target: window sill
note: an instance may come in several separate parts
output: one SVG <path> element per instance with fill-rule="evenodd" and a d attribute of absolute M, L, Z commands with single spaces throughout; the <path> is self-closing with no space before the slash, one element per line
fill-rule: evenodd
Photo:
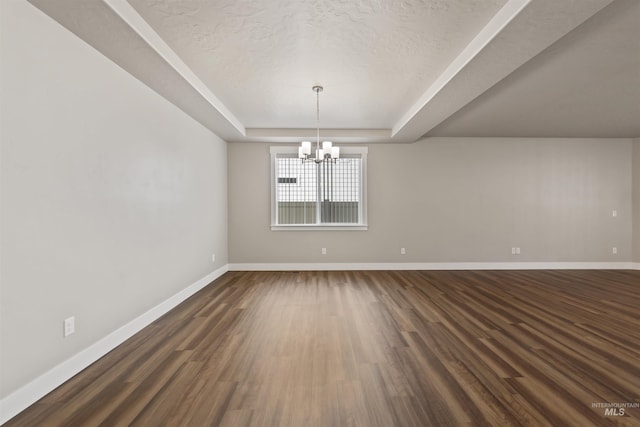
<path fill-rule="evenodd" d="M 271 225 L 271 230 L 274 231 L 364 231 L 368 230 L 368 225 L 364 224 L 357 224 L 359 225 L 349 224 L 342 225 L 336 224 L 331 225 Z"/>

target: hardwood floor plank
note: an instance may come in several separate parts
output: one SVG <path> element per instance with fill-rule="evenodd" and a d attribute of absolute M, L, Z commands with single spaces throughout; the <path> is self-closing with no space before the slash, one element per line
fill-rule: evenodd
<path fill-rule="evenodd" d="M 184 302 L 10 421 L 5 426 L 297 426 L 640 426 L 640 271 L 553 271 L 417 271 L 229 272 Z M 626 405 L 624 414 L 597 405 L 610 403 Z"/>

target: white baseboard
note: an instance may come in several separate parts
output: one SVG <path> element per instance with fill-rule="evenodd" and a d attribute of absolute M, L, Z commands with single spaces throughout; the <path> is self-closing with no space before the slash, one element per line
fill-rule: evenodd
<path fill-rule="evenodd" d="M 549 269 L 637 269 L 638 263 L 634 264 L 630 262 L 512 262 L 445 262 L 443 263 L 237 263 L 229 264 L 229 271 L 319 271 L 342 270 L 524 270 Z"/>
<path fill-rule="evenodd" d="M 636 263 L 638 262 L 632 264 L 631 268 L 635 270 L 640 270 L 640 263 Z"/>
<path fill-rule="evenodd" d="M 17 390 L 0 401 L 0 425 L 5 423 L 41 398 L 90 365 L 135 334 L 222 275 L 229 270 L 227 264 L 202 278 L 103 338 Z"/>

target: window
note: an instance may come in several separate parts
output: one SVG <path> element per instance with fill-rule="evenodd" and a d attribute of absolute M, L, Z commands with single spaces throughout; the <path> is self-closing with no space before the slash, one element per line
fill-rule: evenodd
<path fill-rule="evenodd" d="M 311 229 L 333 229 L 366 230 L 367 226 L 366 215 L 366 165 L 367 147 L 352 148 L 341 146 L 341 157 L 334 163 L 303 162 L 297 156 L 297 147 L 271 147 L 272 230 Z"/>

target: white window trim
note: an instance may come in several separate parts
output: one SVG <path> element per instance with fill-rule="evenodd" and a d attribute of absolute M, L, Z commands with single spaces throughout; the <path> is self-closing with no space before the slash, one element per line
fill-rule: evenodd
<path fill-rule="evenodd" d="M 275 189 L 276 174 L 275 167 L 275 161 L 277 154 L 292 154 L 297 155 L 298 151 L 298 146 L 270 146 L 270 184 L 271 216 L 271 231 L 365 231 L 368 229 L 367 206 L 367 161 L 368 147 L 348 147 L 340 146 L 340 153 L 348 155 L 353 154 L 361 155 L 362 160 L 361 165 L 361 176 L 360 185 L 361 203 L 359 204 L 361 223 L 357 224 L 333 224 L 329 225 L 325 224 L 300 224 L 284 225 L 275 223 L 276 214 Z"/>

